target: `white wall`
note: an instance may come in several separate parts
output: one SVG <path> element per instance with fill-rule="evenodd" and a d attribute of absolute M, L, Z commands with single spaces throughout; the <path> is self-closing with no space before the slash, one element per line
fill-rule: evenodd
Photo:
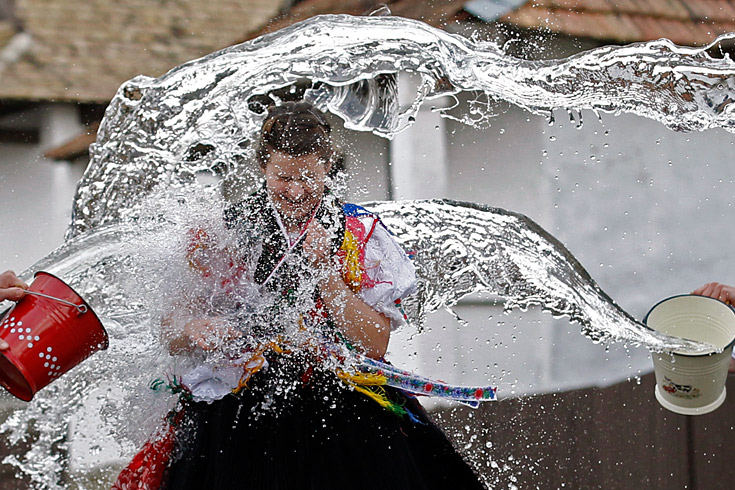
<path fill-rule="evenodd" d="M 60 143 L 81 132 L 75 107 L 58 104 L 45 106 L 2 120 L 0 124 L 12 127 L 40 127 L 40 144 L 0 143 L 0 225 L 3 231 L 0 243 L 0 270 L 12 269 L 18 272 L 28 267 L 61 244 L 70 218 L 73 195 L 78 181 L 84 171 L 85 163 L 54 162 L 44 158 L 42 154 L 45 149 Z"/>
<path fill-rule="evenodd" d="M 484 203 L 527 214 L 562 241 L 577 257 L 605 291 L 634 316 L 641 319 L 651 305 L 669 295 L 687 292 L 707 281 L 735 282 L 735 266 L 730 251 L 735 234 L 730 225 L 735 222 L 735 184 L 730 166 L 735 137 L 723 131 L 689 134 L 675 133 L 654 122 L 633 116 L 603 116 L 601 123 L 593 114 L 585 114 L 585 124 L 578 130 L 573 122 L 555 123 L 551 128 L 546 119 L 512 108 L 494 118 L 489 129 L 481 131 L 452 122 L 447 125 L 449 184 L 444 197 Z M 470 300 L 456 309 L 470 325 L 462 328 L 447 314 L 436 314 L 429 326 L 432 332 L 410 339 L 399 335 L 390 346 L 402 362 L 454 381 L 499 383 L 502 395 L 608 384 L 651 370 L 648 351 L 614 344 L 607 349 L 580 336 L 578 327 L 533 310 L 504 316 L 500 308 Z"/>

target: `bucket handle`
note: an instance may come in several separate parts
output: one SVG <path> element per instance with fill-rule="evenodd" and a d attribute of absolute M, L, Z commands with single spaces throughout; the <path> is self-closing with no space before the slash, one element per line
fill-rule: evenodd
<path fill-rule="evenodd" d="M 81 314 L 85 314 L 88 310 L 87 306 L 83 304 L 79 305 L 73 303 L 62 299 L 41 293 L 33 291 L 25 290 L 27 294 L 30 294 L 50 299 L 75 308 Z"/>

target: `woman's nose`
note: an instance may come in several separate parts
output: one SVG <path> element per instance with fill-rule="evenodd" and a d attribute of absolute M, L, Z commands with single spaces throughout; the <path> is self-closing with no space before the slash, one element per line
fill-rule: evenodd
<path fill-rule="evenodd" d="M 293 181 L 288 184 L 287 190 L 287 195 L 289 199 L 293 200 L 297 200 L 303 197 L 305 193 L 304 186 L 299 182 Z"/>

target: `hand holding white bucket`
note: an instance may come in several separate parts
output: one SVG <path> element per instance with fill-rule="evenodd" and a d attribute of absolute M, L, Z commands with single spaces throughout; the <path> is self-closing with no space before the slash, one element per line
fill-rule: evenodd
<path fill-rule="evenodd" d="M 713 351 L 693 355 L 675 351 L 671 353 L 652 353 L 656 382 L 655 397 L 662 406 L 673 412 L 686 415 L 701 415 L 715 410 L 724 402 L 726 395 L 725 385 L 729 363 L 735 341 L 735 310 L 730 306 L 714 298 L 695 295 L 681 295 L 665 299 L 654 306 L 644 318 L 644 323 L 650 328 L 665 334 L 697 341 L 713 345 Z"/>

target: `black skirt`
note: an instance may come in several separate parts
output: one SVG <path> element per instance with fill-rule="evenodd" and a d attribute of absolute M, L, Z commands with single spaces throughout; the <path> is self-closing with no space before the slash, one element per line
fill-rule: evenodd
<path fill-rule="evenodd" d="M 210 404 L 202 402 L 183 402 L 183 415 L 177 425 L 175 448 L 165 478 L 165 489 L 318 489 L 445 489 L 449 487 L 463 489 L 485 489 L 473 471 L 456 451 L 441 430 L 433 424 L 416 400 L 389 388 L 385 392 L 392 401 L 402 406 L 411 416 L 395 414 L 342 382 L 331 372 L 312 367 L 302 359 L 284 356 L 271 360 L 269 367 L 256 375 L 247 389 Z"/>

